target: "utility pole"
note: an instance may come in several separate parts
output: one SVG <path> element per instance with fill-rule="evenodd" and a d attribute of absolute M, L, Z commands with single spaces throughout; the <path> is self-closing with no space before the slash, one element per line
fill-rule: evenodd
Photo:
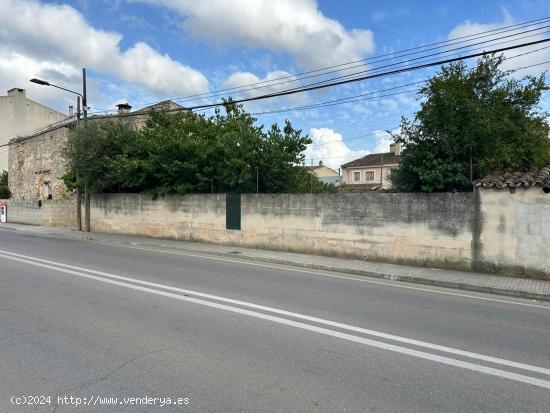
<path fill-rule="evenodd" d="M 77 230 L 80 231 L 82 230 L 82 219 L 81 208 L 82 204 L 81 199 L 81 193 L 80 188 L 78 184 L 79 180 L 79 171 L 77 166 L 75 172 L 77 185 L 76 190 L 76 222 Z M 80 96 L 77 96 L 77 127 L 81 126 L 80 125 L 81 109 L 81 100 Z"/>
<path fill-rule="evenodd" d="M 259 169 L 257 165 L 256 167 L 256 183 L 257 195 L 259 192 Z"/>
<path fill-rule="evenodd" d="M 85 182 L 85 232 L 90 232 L 90 195 L 88 187 L 88 182 Z M 84 123 L 84 127 L 87 127 L 87 99 L 86 76 L 86 69 L 84 68 L 82 69 L 83 81 L 83 109 Z"/>
<path fill-rule="evenodd" d="M 39 85 L 57 88 L 76 95 L 79 97 L 77 101 L 77 123 L 80 124 L 80 98 L 82 99 L 83 119 L 85 128 L 87 124 L 87 113 L 88 109 L 86 83 L 86 69 L 82 68 L 83 80 L 83 89 L 82 93 L 57 85 L 51 83 L 45 80 L 34 78 L 29 81 Z M 90 230 L 90 200 L 87 185 L 85 182 L 85 210 L 86 214 L 85 219 L 85 229 L 88 233 Z M 79 187 L 77 189 L 77 225 L 81 231 L 81 200 Z M 74 172 L 77 174 L 77 182 L 78 180 L 78 170 Z"/>

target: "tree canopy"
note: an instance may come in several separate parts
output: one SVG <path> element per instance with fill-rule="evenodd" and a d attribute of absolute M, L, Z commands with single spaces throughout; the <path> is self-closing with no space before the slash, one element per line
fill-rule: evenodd
<path fill-rule="evenodd" d="M 501 69 L 503 56 L 486 56 L 479 60 L 475 68 L 469 70 L 463 62 L 453 63 L 444 67 L 419 90 L 420 108 L 413 120 L 402 119 L 400 132 L 392 134 L 404 147 L 398 169 L 392 173 L 391 179 L 396 190 L 410 192 L 462 191 L 471 189 L 472 181 L 490 173 L 526 169 L 550 164 L 550 146 L 548 114 L 541 112 L 538 106 L 543 92 L 548 89 L 545 83 L 545 73 L 537 77 L 527 76 L 519 80 Z"/>
<path fill-rule="evenodd" d="M 322 184 L 302 166 L 304 159 L 303 150 L 312 141 L 299 130 L 294 129 L 288 119 L 282 129 L 276 123 L 267 130 L 255 124 L 256 119 L 229 100 L 223 110 L 218 110 L 210 117 L 187 111 L 173 113 L 151 112 L 145 127 L 138 129 L 125 120 L 90 120 L 86 126 L 78 127 L 71 132 L 66 152 L 70 170 L 64 179 L 68 187 L 80 186 L 96 192 L 142 192 L 158 195 L 173 193 L 182 194 L 194 192 L 256 192 L 257 186 L 260 192 L 290 192 L 329 191 L 332 187 Z"/>
<path fill-rule="evenodd" d="M 8 183 L 8 172 L 3 170 L 0 174 L 0 199 L 6 199 L 10 198 L 11 194 L 9 190 Z"/>

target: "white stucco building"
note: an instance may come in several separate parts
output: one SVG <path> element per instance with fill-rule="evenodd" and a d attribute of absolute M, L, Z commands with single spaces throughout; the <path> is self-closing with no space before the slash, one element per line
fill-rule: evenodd
<path fill-rule="evenodd" d="M 399 143 L 391 143 L 389 152 L 370 154 L 342 165 L 342 180 L 343 186 L 349 189 L 364 190 L 375 190 L 391 188 L 391 182 L 389 178 L 391 171 L 399 166 L 399 162 L 401 151 Z"/>
<path fill-rule="evenodd" d="M 28 135 L 31 130 L 42 128 L 50 124 L 66 119 L 66 115 L 27 98 L 24 89 L 14 88 L 7 92 L 7 96 L 0 96 L 0 171 L 4 170 L 8 170 L 8 143 L 10 139 L 14 138 L 18 135 Z"/>

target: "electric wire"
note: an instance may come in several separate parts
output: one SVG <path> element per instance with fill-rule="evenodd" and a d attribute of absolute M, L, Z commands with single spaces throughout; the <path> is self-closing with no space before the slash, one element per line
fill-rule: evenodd
<path fill-rule="evenodd" d="M 361 62 L 375 62 L 389 60 L 420 53 L 441 48 L 443 46 L 433 47 L 429 46 L 442 45 L 451 45 L 466 42 L 461 39 L 470 39 L 475 40 L 486 37 L 517 30 L 538 24 L 546 23 L 550 21 L 550 17 L 547 17 L 522 23 L 502 27 L 459 37 L 402 50 L 397 52 L 393 52 L 340 64 L 317 69 L 292 75 L 284 76 L 278 78 L 256 82 L 232 88 L 228 88 L 210 92 L 185 96 L 170 100 L 182 102 L 189 100 L 203 99 L 209 97 L 225 95 L 226 93 L 216 94 L 221 92 L 234 91 L 242 92 L 244 90 L 237 90 L 260 84 L 268 84 L 263 87 L 272 87 L 276 85 L 273 82 L 284 79 L 292 78 L 291 82 L 299 81 L 305 75 L 339 67 L 342 67 Z M 509 35 L 508 37 L 518 36 L 525 33 L 542 29 L 549 26 L 545 26 Z M 319 76 L 350 69 L 350 67 L 323 73 L 315 76 Z M 150 104 L 137 105 L 136 108 L 149 106 Z M 388 56 L 393 56 L 395 57 L 379 60 L 375 60 Z M 422 49 L 426 49 L 412 53 L 403 53 Z M 486 40 L 485 42 L 495 41 L 500 38 Z M 105 112 L 110 110 L 98 110 L 95 112 Z M 465 47 L 473 46 L 469 42 Z M 190 99 L 196 97 L 198 99 Z"/>

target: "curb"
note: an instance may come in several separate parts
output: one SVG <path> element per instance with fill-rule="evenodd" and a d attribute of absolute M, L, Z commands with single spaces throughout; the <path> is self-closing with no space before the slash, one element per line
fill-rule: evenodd
<path fill-rule="evenodd" d="M 252 256 L 241 253 L 237 255 L 231 253 L 211 251 L 202 251 L 194 249 L 176 248 L 172 250 L 198 254 L 217 256 L 235 259 L 242 258 L 246 260 L 267 263 L 291 266 L 301 268 L 305 268 L 335 272 L 343 274 L 350 274 L 394 281 L 456 289 L 466 291 L 478 292 L 533 300 L 550 302 L 550 294 L 541 294 L 524 291 L 499 288 L 449 281 L 431 279 L 412 276 L 392 275 L 385 273 L 352 269 L 348 269 L 320 264 L 310 264 L 281 259 L 265 258 Z M 139 243 L 115 241 L 117 243 L 124 244 L 132 244 L 150 247 L 158 247 L 157 245 L 145 243 Z M 99 242 L 90 237 L 82 238 L 82 239 Z"/>
<path fill-rule="evenodd" d="M 304 268 L 335 272 L 343 274 L 350 274 L 388 280 L 447 288 L 506 296 L 541 301 L 550 302 L 550 294 L 542 294 L 525 291 L 500 288 L 470 284 L 466 283 L 403 275 L 394 275 L 386 273 L 347 268 L 336 267 L 328 265 L 303 263 L 284 259 L 256 257 L 241 253 L 237 255 L 233 253 L 210 251 L 202 251 L 197 249 L 183 248 L 175 248 L 171 247 L 170 250 L 206 255 L 217 256 L 235 259 L 241 258 L 245 260 Z M 89 233 L 85 236 L 70 236 L 60 233 L 48 233 L 36 232 L 42 236 L 60 236 L 67 239 L 74 239 L 102 243 L 101 236 L 107 234 L 93 233 Z M 158 248 L 158 245 L 147 243 L 113 240 L 108 240 L 113 244 L 125 244 L 145 246 L 154 248 Z"/>

